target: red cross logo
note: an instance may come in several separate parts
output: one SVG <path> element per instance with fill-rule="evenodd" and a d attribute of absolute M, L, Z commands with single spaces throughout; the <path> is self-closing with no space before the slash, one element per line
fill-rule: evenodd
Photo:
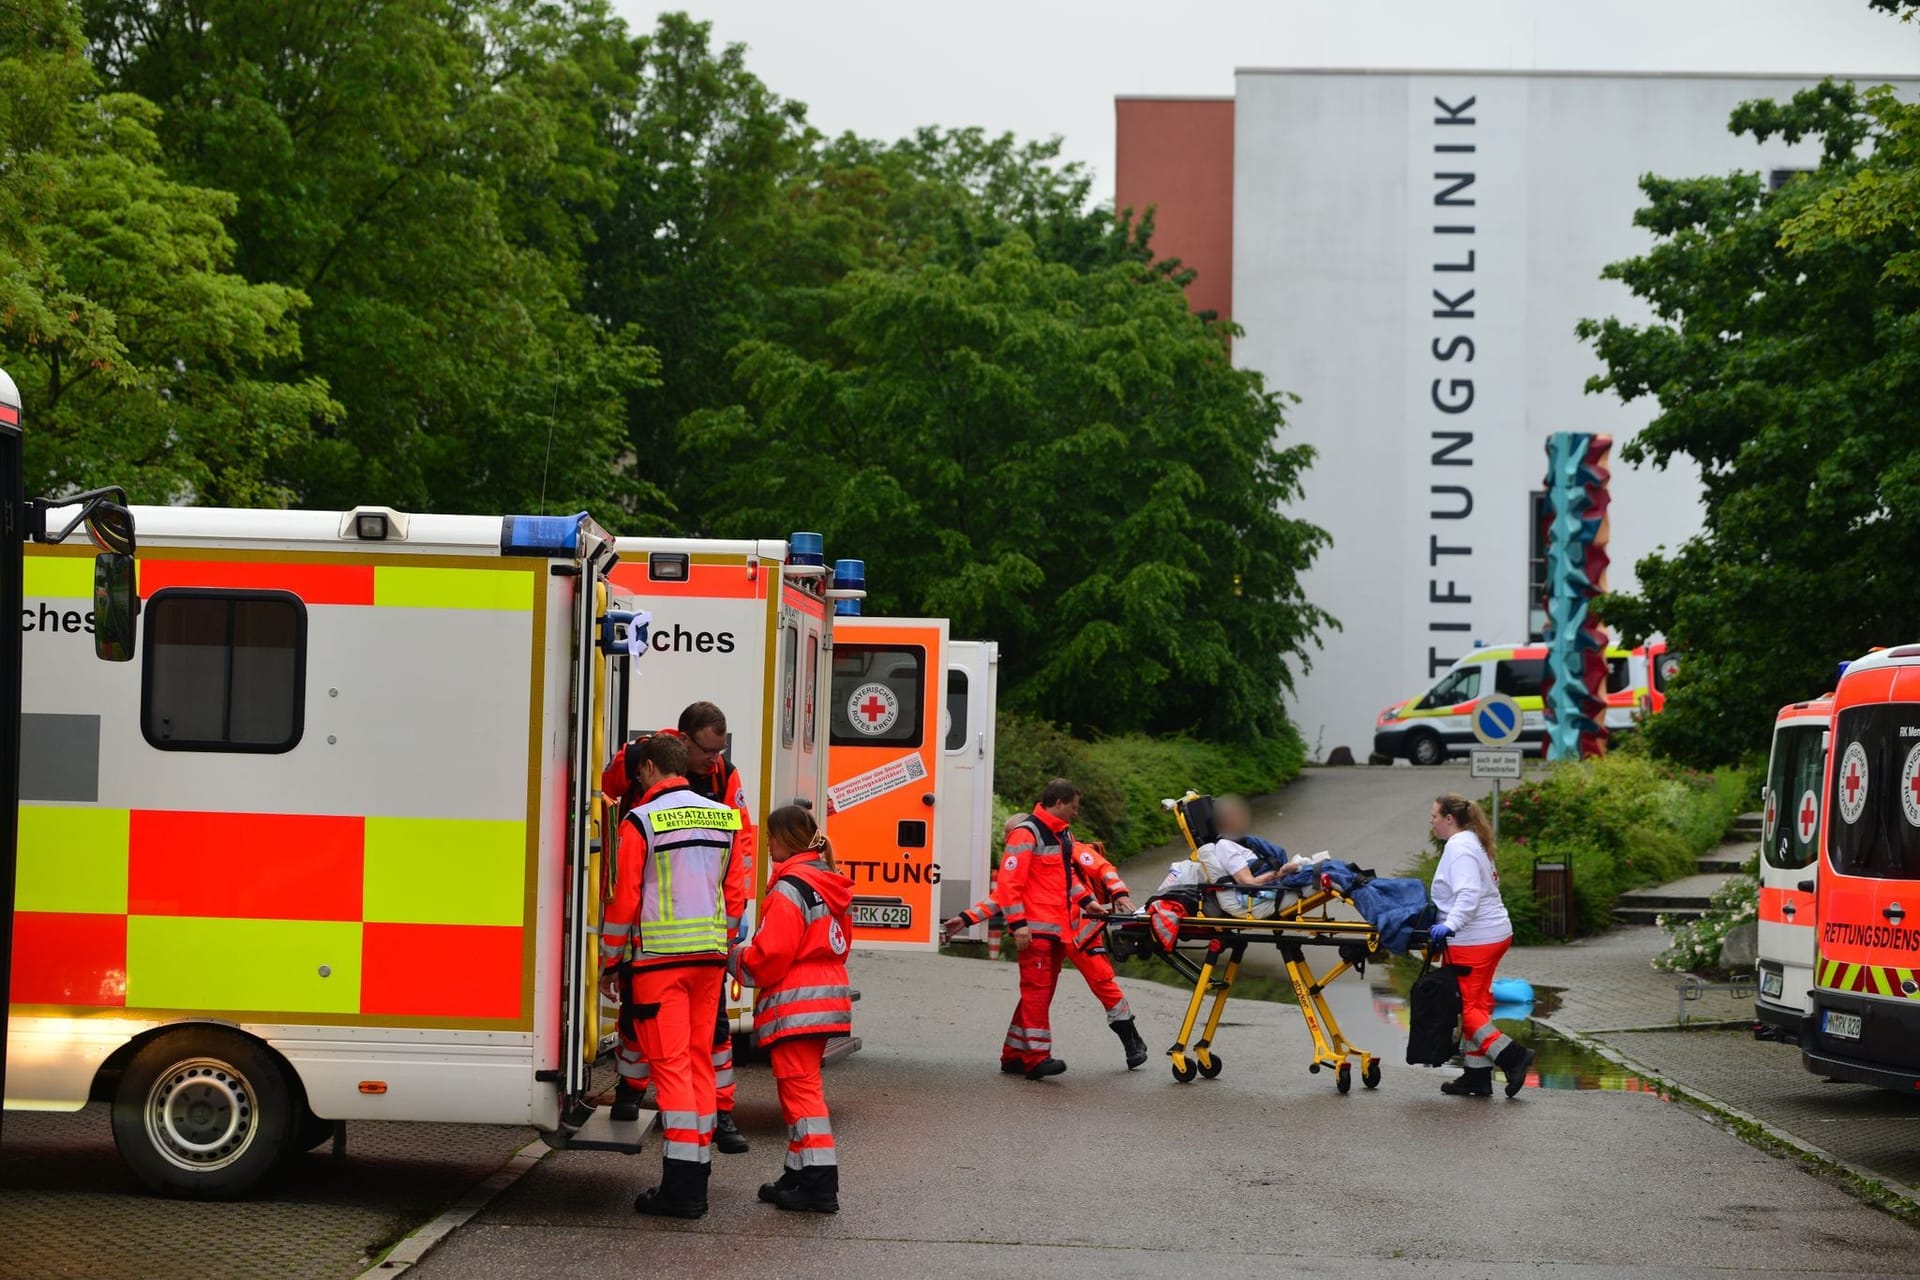
<path fill-rule="evenodd" d="M 1817 811 L 1810 791 L 1803 798 L 1803 803 L 1799 815 L 1800 838 L 1803 843 L 1810 840 L 1814 832 L 1817 815 Z M 1920 797 L 1920 790 L 1915 794 Z"/>
<path fill-rule="evenodd" d="M 1848 771 L 1844 781 L 1849 805 L 1855 802 L 1861 783 L 1858 763 L 1850 761 Z"/>
<path fill-rule="evenodd" d="M 1920 806 L 1920 773 L 1916 773 L 1909 781 L 1908 785 L 1913 795 L 1916 804 Z"/>
<path fill-rule="evenodd" d="M 866 701 L 861 704 L 858 709 L 863 716 L 871 723 L 877 723 L 888 711 L 887 705 L 879 700 L 877 696 L 869 695 Z"/>
<path fill-rule="evenodd" d="M 1775 819 L 1775 805 L 1773 797 L 1769 794 L 1763 822 L 1763 826 L 1769 830 L 1773 827 Z"/>

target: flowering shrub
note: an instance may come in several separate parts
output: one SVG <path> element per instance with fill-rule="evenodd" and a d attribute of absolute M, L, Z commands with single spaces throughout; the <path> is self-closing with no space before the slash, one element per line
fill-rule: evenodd
<path fill-rule="evenodd" d="M 1655 968 L 1673 971 L 1719 970 L 1722 947 L 1730 931 L 1738 925 L 1757 918 L 1759 882 L 1754 876 L 1732 876 L 1712 896 L 1708 911 L 1696 921 L 1670 922 L 1663 916 L 1655 921 L 1670 934 L 1670 948 L 1652 961 Z"/>

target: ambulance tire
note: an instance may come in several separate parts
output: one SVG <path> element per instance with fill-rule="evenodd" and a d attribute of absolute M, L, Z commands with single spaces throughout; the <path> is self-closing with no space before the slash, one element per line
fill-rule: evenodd
<path fill-rule="evenodd" d="M 183 1198 L 212 1199 L 238 1197 L 266 1175 L 290 1148 L 295 1136 L 297 1109 L 281 1063 L 266 1047 L 239 1033 L 211 1027 L 189 1027 L 163 1033 L 139 1048 L 124 1071 L 112 1105 L 112 1129 L 118 1151 L 131 1170 L 156 1193 Z"/>
<path fill-rule="evenodd" d="M 1448 757 L 1447 749 L 1438 735 L 1428 731 L 1417 731 L 1409 737 L 1408 759 L 1416 766 L 1433 766 L 1445 763 Z"/>

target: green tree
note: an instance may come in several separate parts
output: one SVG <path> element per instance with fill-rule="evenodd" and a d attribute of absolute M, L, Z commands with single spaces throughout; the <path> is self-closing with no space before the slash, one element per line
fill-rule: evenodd
<path fill-rule="evenodd" d="M 252 0 L 85 0 L 96 55 L 112 84 L 167 105 L 160 136 L 175 176 L 237 193 L 238 266 L 250 278 L 296 288 L 308 297 L 300 353 L 277 366 L 285 378 L 323 377 L 346 411 L 297 455 L 288 482 L 307 506 L 384 502 L 417 509 L 633 508 L 654 496 L 635 471 L 625 443 L 625 397 L 652 377 L 656 360 L 629 327 L 601 324 L 578 308 L 593 217 L 613 198 L 610 125 L 633 86 L 636 55 L 603 0 L 398 0 L 376 5 L 340 0 L 276 7 L 270 22 Z"/>
<path fill-rule="evenodd" d="M 120 482 L 139 500 L 274 503 L 286 497 L 281 482 L 287 457 L 336 412 L 322 378 L 281 379 L 266 370 L 299 358 L 301 293 L 276 284 L 249 284 L 229 269 L 235 248 L 223 224 L 236 208 L 232 196 L 169 179 L 159 164 L 155 105 L 135 95 L 103 92 L 85 58 L 77 11 L 68 0 L 24 0 L 0 10 L 0 140 L 0 356 L 19 384 L 28 414 L 28 487 L 42 492 Z"/>
<path fill-rule="evenodd" d="M 694 416 L 688 446 L 728 461 L 732 517 L 747 528 L 821 527 L 834 554 L 870 557 L 875 610 L 950 617 L 957 633 L 994 635 L 1002 644 L 1003 705 L 1070 723 L 1078 731 L 1181 730 L 1227 740 L 1278 733 L 1283 722 L 1278 698 L 1328 617 L 1302 599 L 1298 579 L 1327 535 L 1282 513 L 1312 455 L 1306 446 L 1279 447 L 1282 399 L 1228 360 L 1222 329 L 1190 314 L 1178 283 L 1127 258 L 1085 272 L 1045 259 L 1017 232 L 966 268 L 931 263 L 910 271 L 853 273 L 832 289 L 840 358 L 817 359 L 770 340 L 745 343 L 736 354 L 751 406 Z"/>
<path fill-rule="evenodd" d="M 1831 687 L 1836 662 L 1920 632 L 1920 283 L 1915 269 L 1920 233 L 1920 115 L 1882 90 L 1865 93 L 1828 81 L 1785 102 L 1753 101 L 1735 111 L 1732 128 L 1761 140 L 1815 138 L 1823 145 L 1820 166 L 1771 193 L 1758 175 L 1642 180 L 1648 203 L 1635 220 L 1657 238 L 1648 254 L 1607 268 L 1654 311 L 1650 322 L 1585 321 L 1581 327 L 1607 368 L 1588 388 L 1659 401 L 1659 413 L 1623 454 L 1663 466 L 1686 458 L 1703 477 L 1704 528 L 1697 538 L 1639 563 L 1640 594 L 1603 601 L 1601 613 L 1632 636 L 1660 628 L 1687 653 L 1666 712 L 1647 728 L 1653 747 L 1700 765 L 1735 759 L 1763 746 L 1776 708 Z"/>

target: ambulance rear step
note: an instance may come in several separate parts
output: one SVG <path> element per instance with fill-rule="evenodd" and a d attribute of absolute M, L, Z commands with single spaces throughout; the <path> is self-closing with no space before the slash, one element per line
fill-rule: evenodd
<path fill-rule="evenodd" d="M 652 1110 L 642 1110 L 636 1120 L 616 1122 L 611 1117 L 611 1107 L 596 1107 L 578 1130 L 562 1142 L 560 1133 L 547 1135 L 548 1145 L 568 1150 L 608 1151 L 636 1155 L 643 1149 L 645 1137 L 654 1127 L 659 1112 Z"/>
<path fill-rule="evenodd" d="M 863 1041 L 858 1037 L 850 1035 L 837 1035 L 829 1038 L 823 1052 L 823 1063 L 828 1064 L 836 1063 L 850 1056 L 861 1049 Z"/>

